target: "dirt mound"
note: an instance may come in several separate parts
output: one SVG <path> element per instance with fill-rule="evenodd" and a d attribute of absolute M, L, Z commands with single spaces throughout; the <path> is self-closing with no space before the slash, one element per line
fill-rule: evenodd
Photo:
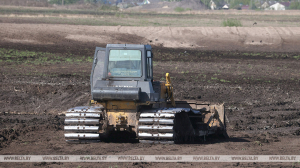
<path fill-rule="evenodd" d="M 0 149 L 5 147 L 11 143 L 14 140 L 18 139 L 18 137 L 23 136 L 30 132 L 37 131 L 57 131 L 62 130 L 63 126 L 63 118 L 61 118 L 57 116 L 48 116 L 18 115 L 0 115 L 0 123 L 1 127 L 0 134 Z"/>
<path fill-rule="evenodd" d="M 32 78 L 31 81 L 26 81 L 26 79 L 19 79 L 18 84 L 13 86 L 7 83 L 2 85 L 3 92 L 3 96 L 0 97 L 0 102 L 7 102 L 4 104 L 0 103 L 1 108 L 3 112 L 23 112 L 25 111 L 39 114 L 48 113 L 56 113 L 78 105 L 87 105 L 90 97 L 89 88 L 88 77 L 83 79 L 79 78 L 69 77 L 73 72 L 68 73 L 64 72 L 65 73 L 59 74 L 61 78 L 56 80 L 53 78 L 52 80 Z M 10 93 L 14 93 L 14 96 L 11 96 Z M 53 82 L 54 80 L 60 82 Z"/>
<path fill-rule="evenodd" d="M 35 44 L 45 45 L 45 48 L 53 47 L 52 51 L 59 50 L 72 50 L 79 48 L 77 51 L 82 53 L 82 49 L 95 45 L 104 46 L 108 43 L 141 43 L 172 48 L 183 48 L 207 50 L 232 51 L 242 51 L 275 52 L 299 52 L 300 36 L 300 29 L 296 27 L 236 27 L 134 27 L 112 26 L 84 26 L 62 25 L 30 24 L 12 24 L 2 23 L 1 28 L 0 37 L 2 45 L 8 45 L 11 43 L 18 43 L 27 44 L 29 47 Z M 61 30 L 58 35 L 57 30 Z M 22 35 L 18 34 L 22 31 Z M 71 47 L 75 45 L 78 47 Z"/>

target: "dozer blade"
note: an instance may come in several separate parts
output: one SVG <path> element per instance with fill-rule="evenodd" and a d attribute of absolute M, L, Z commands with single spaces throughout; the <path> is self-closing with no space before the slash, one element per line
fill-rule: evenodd
<path fill-rule="evenodd" d="M 225 115 L 224 104 L 211 104 L 210 102 L 206 102 L 196 101 L 186 100 L 188 101 L 176 101 L 176 107 L 187 108 L 191 108 L 197 110 L 201 112 L 202 121 L 200 122 L 199 123 L 200 119 L 195 119 L 199 117 L 198 115 L 191 115 L 189 116 L 193 125 L 195 129 L 197 137 L 198 136 L 205 136 L 211 134 L 218 134 L 222 135 L 226 138 L 228 138 L 228 136 L 226 130 Z"/>

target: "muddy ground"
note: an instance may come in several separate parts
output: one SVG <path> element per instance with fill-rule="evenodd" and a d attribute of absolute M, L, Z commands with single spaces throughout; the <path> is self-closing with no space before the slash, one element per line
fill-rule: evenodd
<path fill-rule="evenodd" d="M 14 154 L 35 155 L 66 154 L 75 155 L 84 154 L 105 155 L 138 154 L 145 155 L 158 154 L 199 155 L 212 154 L 225 155 L 229 154 L 254 155 L 299 155 L 300 143 L 300 100 L 299 95 L 300 59 L 300 48 L 294 45 L 290 52 L 284 41 L 280 44 L 270 45 L 260 45 L 258 50 L 252 50 L 237 49 L 229 51 L 223 48 L 224 44 L 214 40 L 214 49 L 205 49 L 198 47 L 177 48 L 173 47 L 164 47 L 158 43 L 153 45 L 154 55 L 154 70 L 155 80 L 162 80 L 166 71 L 171 74 L 177 100 L 187 99 L 225 103 L 226 109 L 228 133 L 230 138 L 226 140 L 212 138 L 203 143 L 174 145 L 158 145 L 131 143 L 113 143 L 81 144 L 77 145 L 65 143 L 63 136 L 63 124 L 64 116 L 58 114 L 63 111 L 74 106 L 88 105 L 90 96 L 89 76 L 92 62 L 60 62 L 53 64 L 44 63 L 38 64 L 26 64 L 21 62 L 37 58 L 29 56 L 18 58 L 12 57 L 9 62 L 7 57 L 0 54 L 0 155 Z M 92 57 L 95 46 L 105 47 L 105 43 L 91 38 L 98 34 L 88 31 L 97 27 L 75 27 L 64 25 L 55 25 L 55 28 L 43 25 L 26 25 L 26 29 L 18 24 L 6 24 L 2 23 L 0 33 L 0 49 L 16 51 L 48 52 L 64 58 L 80 58 L 84 56 Z M 300 167 L 300 163 L 156 163 L 54 163 L 0 163 L 0 167 L 135 167 L 260 167 Z M 119 32 L 115 33 L 109 32 L 102 37 L 111 43 L 146 43 L 150 41 L 145 36 Z M 279 45 L 286 47 L 284 52 L 270 50 Z M 74 33 L 75 29 L 79 32 L 78 36 L 68 36 L 67 32 Z M 239 45 L 247 48 L 247 44 L 241 43 Z M 173 40 L 165 37 L 164 41 Z M 102 32 L 103 27 L 99 27 Z M 49 60 L 54 59 L 49 56 Z"/>

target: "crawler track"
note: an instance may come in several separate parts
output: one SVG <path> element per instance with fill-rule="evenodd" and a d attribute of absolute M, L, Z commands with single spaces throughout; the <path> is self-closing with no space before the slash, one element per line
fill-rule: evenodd
<path fill-rule="evenodd" d="M 68 143 L 85 143 L 96 142 L 100 141 L 99 130 L 101 124 L 100 122 L 102 115 L 102 109 L 99 107 L 95 107 L 83 106 L 81 107 L 77 107 L 69 109 L 66 113 L 65 124 L 68 126 L 64 126 L 65 135 L 64 133 L 65 138 Z"/>
<path fill-rule="evenodd" d="M 185 127 L 182 125 L 189 125 L 191 121 L 187 120 L 182 120 L 182 122 L 177 122 L 176 115 L 181 113 L 182 114 L 190 112 L 194 112 L 196 116 L 198 111 L 193 111 L 189 108 L 166 108 L 164 109 L 155 109 L 147 111 L 141 113 L 139 118 L 138 133 L 138 138 L 141 143 L 168 144 L 176 143 L 181 141 L 182 137 L 187 138 L 183 136 L 189 137 L 188 133 L 187 135 L 182 135 L 181 130 L 177 128 L 182 127 L 182 130 L 187 129 L 186 131 L 188 132 L 192 130 L 192 134 L 195 135 L 195 131 L 191 128 Z M 198 116 L 201 116 L 201 113 L 198 113 Z"/>

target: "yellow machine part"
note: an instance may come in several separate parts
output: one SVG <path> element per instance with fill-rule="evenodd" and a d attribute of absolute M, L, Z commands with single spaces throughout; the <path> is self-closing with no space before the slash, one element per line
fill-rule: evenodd
<path fill-rule="evenodd" d="M 117 111 L 109 111 L 111 112 L 107 112 L 108 124 L 108 125 L 112 125 L 116 127 L 126 127 L 130 126 L 135 127 L 136 125 L 137 118 L 136 115 L 136 111 L 130 111 L 132 112 L 126 111 L 127 112 Z"/>
<path fill-rule="evenodd" d="M 136 110 L 138 105 L 142 105 L 133 101 L 113 101 L 101 102 L 97 102 L 93 100 L 91 100 L 91 104 L 96 104 L 101 105 L 107 110 Z"/>
<path fill-rule="evenodd" d="M 210 105 L 210 113 L 208 113 L 206 114 L 204 119 L 204 123 L 208 123 L 210 127 L 218 127 L 222 128 L 224 127 L 225 117 L 224 109 L 224 105 L 223 104 L 221 105 Z"/>
<path fill-rule="evenodd" d="M 132 101 L 108 101 L 106 104 L 106 109 L 109 110 L 136 110 L 138 105 L 136 102 Z"/>
<path fill-rule="evenodd" d="M 118 130 L 127 131 L 135 131 L 133 130 L 125 130 L 128 129 L 133 129 L 136 127 L 137 121 L 137 109 L 140 104 L 137 103 L 133 101 L 109 101 L 105 102 L 90 102 L 93 103 L 100 104 L 104 106 L 106 110 L 108 123 L 109 126 L 112 126 Z"/>
<path fill-rule="evenodd" d="M 169 73 L 166 73 L 166 82 L 165 86 L 166 86 L 169 97 L 169 98 L 171 101 L 173 107 L 176 107 L 175 100 L 173 94 L 174 96 L 173 92 L 173 88 L 171 83 L 171 79 Z"/>

